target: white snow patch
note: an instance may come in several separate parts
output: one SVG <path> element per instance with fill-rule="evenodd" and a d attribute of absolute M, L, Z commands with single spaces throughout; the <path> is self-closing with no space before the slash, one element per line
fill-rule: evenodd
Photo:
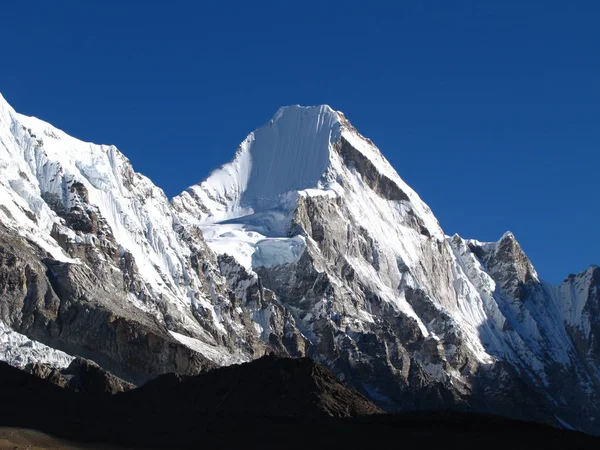
<path fill-rule="evenodd" d="M 277 227 L 286 221 L 285 216 L 279 223 L 271 221 L 267 227 L 264 223 L 258 226 L 252 219 L 240 218 L 241 223 L 226 222 L 222 223 L 206 223 L 201 226 L 206 243 L 216 254 L 227 254 L 234 257 L 238 263 L 248 270 L 259 267 L 270 267 L 297 262 L 305 251 L 306 243 L 304 237 L 298 236 L 290 238 L 282 237 L 272 237 L 266 234 L 271 232 L 272 227 Z M 275 232 L 275 236 L 279 234 Z"/>
<path fill-rule="evenodd" d="M 292 264 L 297 262 L 305 251 L 306 245 L 305 237 L 299 236 L 291 238 L 276 238 L 264 239 L 257 242 L 255 247 L 255 251 L 252 255 L 252 268 L 264 267 L 267 268 L 288 264 Z"/>
<path fill-rule="evenodd" d="M 250 359 L 240 353 L 232 354 L 225 348 L 212 346 L 203 342 L 198 339 L 192 338 L 173 331 L 168 332 L 178 341 L 187 347 L 199 353 L 216 364 L 222 366 L 226 366 L 234 364 L 238 364 L 249 360 Z"/>
<path fill-rule="evenodd" d="M 0 321 L 0 359 L 15 367 L 23 367 L 28 364 L 36 362 L 43 363 L 56 368 L 62 368 L 66 367 L 73 361 L 74 357 L 59 350 L 54 349 L 36 341 L 30 339 L 25 335 L 15 332 Z"/>

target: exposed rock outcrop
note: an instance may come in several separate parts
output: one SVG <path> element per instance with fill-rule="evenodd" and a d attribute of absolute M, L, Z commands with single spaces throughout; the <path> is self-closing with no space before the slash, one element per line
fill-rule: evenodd
<path fill-rule="evenodd" d="M 39 363 L 32 363 L 25 366 L 24 370 L 33 375 L 51 382 L 51 383 L 66 389 L 91 395 L 110 395 L 130 390 L 136 387 L 132 384 L 127 382 L 117 377 L 106 371 L 92 361 L 81 358 L 75 358 L 67 368 L 61 369 L 57 369 L 45 364 Z"/>

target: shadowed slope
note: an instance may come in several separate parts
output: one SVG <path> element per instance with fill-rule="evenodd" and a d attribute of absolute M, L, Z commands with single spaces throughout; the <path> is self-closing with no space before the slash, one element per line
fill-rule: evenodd
<path fill-rule="evenodd" d="M 382 413 L 382 411 L 361 395 L 343 384 L 329 371 L 308 358 L 292 359 L 273 356 L 266 356 L 251 363 L 226 367 L 193 376 L 163 375 L 141 387 L 130 392 L 118 395 L 115 400 L 123 404 L 137 404 L 148 410 L 177 409 L 179 414 L 229 414 L 245 416 L 310 417 L 328 416 L 337 417 L 350 417 Z"/>
<path fill-rule="evenodd" d="M 377 414 L 378 409 L 361 396 L 337 381 L 330 372 L 308 359 L 293 360 L 273 357 L 265 357 L 254 362 L 215 370 L 192 378 L 166 374 L 136 390 L 110 396 L 92 396 L 67 390 L 0 362 L 0 427 L 10 427 L 7 442 L 15 446 L 42 443 L 37 448 L 106 448 L 105 443 L 133 448 L 223 448 L 292 448 L 333 449 L 380 445 L 397 447 L 405 445 L 481 448 L 492 442 L 517 448 L 529 448 L 531 441 L 544 448 L 597 448 L 599 441 L 594 437 L 541 425 L 490 416 L 443 411 L 393 415 Z"/>

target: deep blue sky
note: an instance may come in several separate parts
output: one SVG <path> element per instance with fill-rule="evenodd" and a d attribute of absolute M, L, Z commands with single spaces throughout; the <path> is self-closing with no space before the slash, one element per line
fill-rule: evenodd
<path fill-rule="evenodd" d="M 326 104 L 343 111 L 360 132 L 374 141 L 406 180 L 431 207 L 447 233 L 495 241 L 507 230 L 513 231 L 544 279 L 555 282 L 594 263 L 600 263 L 598 173 L 600 161 L 600 1 L 390 1 L 207 2 L 49 1 L 4 2 L 0 9 L 0 91 L 19 112 L 40 117 L 81 139 L 117 145 L 140 171 L 173 196 L 231 158 L 241 140 L 286 104 Z"/>

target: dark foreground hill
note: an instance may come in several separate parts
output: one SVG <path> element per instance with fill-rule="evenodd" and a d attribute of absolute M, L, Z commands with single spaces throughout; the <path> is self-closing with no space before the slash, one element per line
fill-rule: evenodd
<path fill-rule="evenodd" d="M 318 418 L 316 417 L 352 417 L 383 413 L 380 409 L 360 394 L 341 383 L 332 373 L 308 358 L 295 359 L 266 356 L 250 363 L 225 367 L 195 376 L 163 375 L 135 390 L 113 397 L 118 405 L 138 405 L 147 411 L 161 411 L 165 409 L 176 411 L 178 415 L 192 416 L 218 414 L 234 415 L 243 417 L 262 416 Z"/>
<path fill-rule="evenodd" d="M 224 448 L 311 448 L 358 448 L 366 446 L 383 446 L 397 448 L 415 445 L 472 448 L 501 445 L 513 448 L 587 448 L 598 448 L 599 439 L 581 433 L 495 417 L 447 411 L 386 415 L 366 399 L 340 382 L 328 371 L 307 358 L 290 359 L 268 356 L 247 364 L 217 369 L 192 377 L 169 375 L 162 376 L 137 389 L 111 396 L 74 392 L 0 362 L 0 428 L 0 448 L 102 448 L 108 445 L 130 448 Z M 69 444 L 65 439 L 79 444 Z"/>

